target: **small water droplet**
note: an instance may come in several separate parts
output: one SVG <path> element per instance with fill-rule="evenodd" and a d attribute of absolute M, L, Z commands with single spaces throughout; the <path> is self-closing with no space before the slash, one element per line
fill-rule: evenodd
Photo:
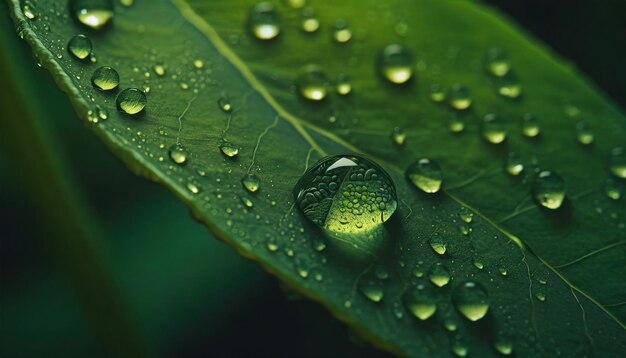
<path fill-rule="evenodd" d="M 246 174 L 242 179 L 242 184 L 246 190 L 252 193 L 256 192 L 259 190 L 260 186 L 260 179 L 254 174 Z"/>
<path fill-rule="evenodd" d="M 484 268 L 484 265 L 482 261 L 478 257 L 474 257 L 473 260 L 473 265 L 477 268 L 481 270 Z"/>
<path fill-rule="evenodd" d="M 302 18 L 301 27 L 304 32 L 311 33 L 315 32 L 319 29 L 320 25 L 319 21 L 316 16 L 312 8 L 305 8 L 302 12 Z"/>
<path fill-rule="evenodd" d="M 241 200 L 245 207 L 250 208 L 251 208 L 255 205 L 254 204 L 250 198 L 246 197 L 241 197 Z"/>
<path fill-rule="evenodd" d="M 590 125 L 585 122 L 578 122 L 576 125 L 576 137 L 579 143 L 586 145 L 593 143 L 594 139 L 594 134 L 592 130 L 591 129 Z"/>
<path fill-rule="evenodd" d="M 499 335 L 501 336 L 496 337 L 496 338 L 493 344 L 495 350 L 501 354 L 504 355 L 511 355 L 513 351 L 513 343 L 508 337 Z"/>
<path fill-rule="evenodd" d="M 157 76 L 164 76 L 166 72 L 166 68 L 163 64 L 157 63 L 158 64 L 154 64 L 152 68 L 154 72 Z"/>
<path fill-rule="evenodd" d="M 171 146 L 168 151 L 169 156 L 173 162 L 179 165 L 183 165 L 187 163 L 188 158 L 189 154 L 186 148 L 186 147 L 179 143 L 176 143 Z"/>
<path fill-rule="evenodd" d="M 252 33 L 257 39 L 267 41 L 276 38 L 280 33 L 279 19 L 274 7 L 271 3 L 266 2 L 262 2 L 255 5 L 252 10 L 250 16 L 250 28 Z"/>
<path fill-rule="evenodd" d="M 130 7 L 134 5 L 134 0 L 120 0 L 120 2 L 123 6 L 128 7 Z"/>
<path fill-rule="evenodd" d="M 420 320 L 424 321 L 433 316 L 437 312 L 436 298 L 433 290 L 429 287 L 422 284 L 419 284 L 408 289 L 404 294 L 402 298 L 406 309 L 414 316 Z"/>
<path fill-rule="evenodd" d="M 350 94 L 352 89 L 350 79 L 347 75 L 341 73 L 338 77 L 337 81 L 336 88 L 337 93 L 344 96 Z"/>
<path fill-rule="evenodd" d="M 549 209 L 558 209 L 562 204 L 565 198 L 565 183 L 561 176 L 554 172 L 548 171 L 541 171 L 532 184 L 532 193 L 536 202 L 542 206 Z"/>
<path fill-rule="evenodd" d="M 434 263 L 430 268 L 428 273 L 428 277 L 430 281 L 438 287 L 442 287 L 446 285 L 450 282 L 451 277 L 449 272 L 447 268 L 443 264 L 439 263 Z"/>
<path fill-rule="evenodd" d="M 539 292 L 535 294 L 536 299 L 542 302 L 544 302 L 546 299 L 546 297 L 544 293 Z"/>
<path fill-rule="evenodd" d="M 286 0 L 286 3 L 291 7 L 295 9 L 298 9 L 304 7 L 306 4 L 306 0 Z"/>
<path fill-rule="evenodd" d="M 626 154 L 622 148 L 616 147 L 611 150 L 610 162 L 609 166 L 612 173 L 616 176 L 620 178 L 626 178 Z"/>
<path fill-rule="evenodd" d="M 296 87 L 300 95 L 304 98 L 311 101 L 320 101 L 326 98 L 328 93 L 329 82 L 328 78 L 321 68 L 314 66 L 308 66 L 303 73 L 300 74 L 296 80 Z"/>
<path fill-rule="evenodd" d="M 444 327 L 447 331 L 452 332 L 456 331 L 458 327 L 456 320 L 450 317 L 449 317 L 444 320 Z"/>
<path fill-rule="evenodd" d="M 406 171 L 406 176 L 414 185 L 414 186 L 427 193 L 435 193 L 439 191 L 442 183 L 443 177 L 442 172 L 439 166 L 436 162 L 429 159 L 424 158 L 417 161 L 408 167 Z"/>
<path fill-rule="evenodd" d="M 496 80 L 496 85 L 498 93 L 499 94 L 504 97 L 514 99 L 519 98 L 522 94 L 523 90 L 521 85 L 519 81 L 511 72 L 506 75 Z"/>
<path fill-rule="evenodd" d="M 413 74 L 413 59 L 411 54 L 402 45 L 396 44 L 390 44 L 384 48 L 379 56 L 378 63 L 379 71 L 384 78 L 390 82 L 396 84 L 402 84 L 408 82 L 411 78 Z"/>
<path fill-rule="evenodd" d="M 486 63 L 485 63 L 487 71 L 492 75 L 498 77 L 502 77 L 508 74 L 511 68 L 510 63 L 508 56 L 504 50 L 500 48 L 493 48 L 488 51 L 486 58 Z"/>
<path fill-rule="evenodd" d="M 333 28 L 333 32 L 332 36 L 334 40 L 338 43 L 346 43 L 350 41 L 352 37 L 352 32 L 346 20 L 342 19 L 339 19 L 335 21 Z"/>
<path fill-rule="evenodd" d="M 605 182 L 604 187 L 604 191 L 607 197 L 613 200 L 618 200 L 620 199 L 622 194 L 622 190 L 618 182 L 611 178 L 608 178 Z"/>
<path fill-rule="evenodd" d="M 196 184 L 189 182 L 186 186 L 189 191 L 194 194 L 195 194 L 199 193 L 200 189 L 199 188 Z"/>
<path fill-rule="evenodd" d="M 540 129 L 537 117 L 529 113 L 525 113 L 522 118 L 522 132 L 524 136 L 529 137 L 537 137 L 540 133 Z"/>
<path fill-rule="evenodd" d="M 147 99 L 144 92 L 136 88 L 127 88 L 119 93 L 116 100 L 117 105 L 119 109 L 125 113 L 132 115 L 136 114 L 142 111 L 145 107 L 147 103 Z"/>
<path fill-rule="evenodd" d="M 219 107 L 222 111 L 226 113 L 230 113 L 232 111 L 233 107 L 230 98 L 227 94 L 223 93 L 220 97 L 217 102 Z"/>
<path fill-rule="evenodd" d="M 84 35 L 78 34 L 71 38 L 68 44 L 68 49 L 71 54 L 77 58 L 81 60 L 85 59 L 91 54 L 92 50 L 92 44 L 90 39 Z"/>
<path fill-rule="evenodd" d="M 443 88 L 443 87 L 438 84 L 432 84 L 430 88 L 430 99 L 434 102 L 441 102 L 445 101 L 446 97 L 446 94 Z"/>
<path fill-rule="evenodd" d="M 458 311 L 470 321 L 477 321 L 483 318 L 487 313 L 489 309 L 489 299 L 486 290 L 478 283 L 471 281 L 470 281 L 459 284 L 454 288 L 452 296 L 453 302 Z"/>
<path fill-rule="evenodd" d="M 389 279 L 389 274 L 385 267 L 381 265 L 378 265 L 375 270 L 375 274 L 377 278 L 381 280 L 386 280 L 388 277 Z"/>
<path fill-rule="evenodd" d="M 221 143 L 220 142 L 219 148 L 223 154 L 230 158 L 233 158 L 237 156 L 239 152 L 239 148 L 228 141 L 224 139 Z"/>
<path fill-rule="evenodd" d="M 507 134 L 504 125 L 502 121 L 496 114 L 490 113 L 485 116 L 483 121 L 482 130 L 483 138 L 489 142 L 494 144 L 498 144 L 503 142 L 506 138 Z"/>
<path fill-rule="evenodd" d="M 461 220 L 467 223 L 471 223 L 473 220 L 474 213 L 469 209 L 467 207 L 463 206 L 464 207 L 461 207 L 458 215 Z"/>
<path fill-rule="evenodd" d="M 391 135 L 393 141 L 396 145 L 401 146 L 405 143 L 407 135 L 400 127 L 395 127 L 392 132 Z"/>
<path fill-rule="evenodd" d="M 114 16 L 112 0 L 70 0 L 70 9 L 77 20 L 83 24 L 93 29 L 101 29 L 108 23 L 109 23 Z"/>
<path fill-rule="evenodd" d="M 452 108 L 456 110 L 467 110 L 471 106 L 472 102 L 471 97 L 470 99 L 469 89 L 463 85 L 459 84 L 456 84 L 451 87 L 449 98 L 449 103 Z"/>
<path fill-rule="evenodd" d="M 204 68 L 205 65 L 203 60 L 199 59 L 195 59 L 193 62 L 193 65 L 195 69 L 200 69 Z"/>
<path fill-rule="evenodd" d="M 394 316 L 398 319 L 403 319 L 404 317 L 404 311 L 400 304 L 396 302 L 392 305 L 392 309 Z"/>
<path fill-rule="evenodd" d="M 441 236 L 437 235 L 434 235 L 429 241 L 429 243 L 434 252 L 440 255 L 444 255 L 446 251 L 447 247 L 447 245 Z"/>
<path fill-rule="evenodd" d="M 378 283 L 372 280 L 362 279 L 359 283 L 359 289 L 362 294 L 367 298 L 373 302 L 381 302 L 384 297 L 384 290 L 382 286 Z"/>
<path fill-rule="evenodd" d="M 22 7 L 22 9 L 24 16 L 30 20 L 33 20 L 37 18 L 38 14 L 36 7 L 34 5 L 31 1 L 24 1 Z"/>
<path fill-rule="evenodd" d="M 454 342 L 451 349 L 454 354 L 459 357 L 465 357 L 468 355 L 468 351 L 467 347 L 459 342 Z"/>
<path fill-rule="evenodd" d="M 524 168 L 524 164 L 522 158 L 518 154 L 511 152 L 507 157 L 505 164 L 505 168 L 507 173 L 511 175 L 516 176 L 523 172 Z"/>
<path fill-rule="evenodd" d="M 119 75 L 116 70 L 112 68 L 107 66 L 103 66 L 95 70 L 92 76 L 91 80 L 93 85 L 97 88 L 101 90 L 106 91 L 111 90 L 115 88 L 119 85 L 120 79 Z"/>

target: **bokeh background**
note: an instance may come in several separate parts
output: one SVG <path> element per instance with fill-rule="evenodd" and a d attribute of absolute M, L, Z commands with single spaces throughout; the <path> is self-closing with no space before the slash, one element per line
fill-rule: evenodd
<path fill-rule="evenodd" d="M 57 89 L 48 73 L 38 68 L 27 45 L 17 37 L 4 4 L 0 4 L 0 264 L 0 357 L 84 357 L 128 355 L 173 356 L 254 356 L 383 357 L 387 354 L 375 350 L 319 306 L 284 287 L 256 264 L 237 255 L 231 248 L 213 238 L 206 228 L 194 221 L 185 206 L 163 187 L 134 175 L 93 135 L 77 119 L 65 95 Z M 626 0 L 491 0 L 487 2 L 567 59 L 621 107 L 626 109 L 626 21 Z"/>

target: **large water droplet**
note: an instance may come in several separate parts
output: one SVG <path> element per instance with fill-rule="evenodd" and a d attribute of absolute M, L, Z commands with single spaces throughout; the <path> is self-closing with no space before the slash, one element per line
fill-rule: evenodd
<path fill-rule="evenodd" d="M 405 174 L 408 179 L 419 189 L 427 193 L 435 193 L 439 191 L 442 183 L 443 177 L 442 172 L 439 166 L 436 162 L 429 159 L 424 158 L 417 161 L 408 167 Z"/>
<path fill-rule="evenodd" d="M 463 208 L 462 206 L 458 215 L 461 220 L 467 223 L 471 223 L 473 220 L 474 213 L 469 209 L 468 208 L 463 206 Z"/>
<path fill-rule="evenodd" d="M 459 84 L 456 84 L 451 87 L 449 98 L 449 103 L 452 108 L 456 110 L 464 110 L 468 109 L 471 105 L 472 101 L 469 93 L 469 89 L 463 85 Z"/>
<path fill-rule="evenodd" d="M 120 77 L 116 70 L 112 68 L 107 66 L 103 66 L 95 70 L 92 76 L 91 80 L 93 85 L 99 89 L 106 91 L 111 90 L 115 88 L 119 85 L 120 81 Z"/>
<path fill-rule="evenodd" d="M 32 2 L 27 0 L 23 2 L 22 9 L 24 16 L 30 20 L 33 20 L 37 18 L 38 14 L 37 10 L 33 3 Z"/>
<path fill-rule="evenodd" d="M 242 179 L 242 184 L 246 190 L 252 193 L 256 192 L 259 190 L 260 186 L 260 179 L 254 174 L 246 174 Z"/>
<path fill-rule="evenodd" d="M 77 20 L 83 24 L 93 29 L 99 29 L 105 26 L 114 16 L 112 0 L 70 0 L 70 9 Z"/>
<path fill-rule="evenodd" d="M 447 247 L 447 245 L 441 236 L 437 234 L 435 234 L 429 241 L 429 243 L 434 252 L 440 255 L 444 255 L 446 251 Z"/>
<path fill-rule="evenodd" d="M 591 129 L 590 125 L 585 122 L 578 122 L 576 125 L 576 137 L 579 143 L 586 145 L 593 143 L 594 139 L 594 134 L 592 130 Z"/>
<path fill-rule="evenodd" d="M 496 114 L 490 113 L 485 116 L 483 122 L 482 130 L 483 138 L 489 142 L 494 144 L 498 144 L 503 142 L 506 138 L 507 134 L 504 125 L 502 121 Z"/>
<path fill-rule="evenodd" d="M 147 103 L 147 99 L 144 92 L 136 88 L 127 88 L 119 93 L 116 100 L 117 105 L 119 109 L 125 113 L 132 115 L 136 114 L 142 111 L 145 107 Z"/>
<path fill-rule="evenodd" d="M 453 302 L 458 311 L 464 316 L 471 321 L 476 321 L 482 319 L 487 313 L 489 309 L 489 299 L 486 290 L 478 283 L 470 281 L 459 284 L 454 288 L 452 296 Z"/>
<path fill-rule="evenodd" d="M 396 44 L 390 44 L 383 49 L 378 60 L 378 65 L 381 75 L 390 82 L 396 84 L 403 84 L 410 80 L 413 74 L 413 59 L 410 53 L 402 45 Z"/>
<path fill-rule="evenodd" d="M 518 154 L 511 152 L 507 157 L 505 164 L 505 168 L 507 173 L 511 175 L 516 176 L 520 174 L 524 169 L 524 163 L 522 159 Z"/>
<path fill-rule="evenodd" d="M 316 66 L 310 66 L 305 69 L 305 71 L 299 75 L 296 81 L 296 86 L 298 91 L 301 96 L 308 100 L 315 101 L 320 101 L 327 97 L 329 84 L 329 81 L 322 69 Z"/>
<path fill-rule="evenodd" d="M 501 77 L 505 76 L 509 72 L 511 68 L 509 59 L 506 53 L 503 49 L 499 48 L 492 48 L 487 53 L 485 65 L 488 72 L 492 75 L 497 77 Z"/>
<path fill-rule="evenodd" d="M 168 152 L 169 156 L 173 162 L 179 165 L 183 165 L 187 163 L 188 158 L 189 154 L 186 148 L 186 147 L 179 143 L 176 143 L 169 148 Z"/>
<path fill-rule="evenodd" d="M 257 39 L 264 40 L 270 40 L 276 38 L 280 33 L 279 19 L 274 7 L 271 3 L 266 2 L 262 2 L 255 5 L 252 10 L 250 16 L 250 28 L 252 33 Z"/>
<path fill-rule="evenodd" d="M 347 22 L 343 19 L 337 19 L 333 27 L 333 38 L 336 42 L 341 43 L 346 43 L 351 40 L 352 36 L 352 32 Z"/>
<path fill-rule="evenodd" d="M 436 299 L 434 292 L 431 288 L 422 284 L 418 284 L 417 286 L 409 288 L 403 295 L 403 302 L 406 308 L 412 315 L 421 320 L 425 320 L 434 315 L 437 310 Z"/>
<path fill-rule="evenodd" d="M 620 178 L 626 178 L 626 154 L 622 148 L 616 147 L 611 150 L 610 162 L 609 166 L 612 173 L 616 176 Z"/>
<path fill-rule="evenodd" d="M 541 171 L 532 184 L 532 193 L 536 202 L 542 206 L 549 209 L 558 209 L 562 204 L 565 198 L 565 182 L 559 174 L 549 171 Z"/>
<path fill-rule="evenodd" d="M 430 281 L 438 287 L 442 287 L 446 285 L 450 282 L 451 277 L 449 272 L 447 268 L 443 264 L 439 263 L 434 263 L 430 268 L 428 273 L 428 277 Z"/>
<path fill-rule="evenodd" d="M 222 141 L 219 146 L 219 148 L 223 154 L 230 158 L 233 158 L 237 156 L 239 151 L 238 147 L 226 140 L 222 140 Z"/>
<path fill-rule="evenodd" d="M 522 132 L 524 136 L 529 137 L 537 137 L 540 133 L 540 129 L 537 117 L 529 113 L 525 113 L 522 118 Z"/>
<path fill-rule="evenodd" d="M 91 54 L 92 50 L 92 44 L 90 39 L 84 35 L 78 34 L 71 38 L 68 44 L 68 50 L 72 55 L 81 60 L 85 59 Z"/>
<path fill-rule="evenodd" d="M 382 224 L 388 220 L 397 208 L 397 201 L 395 187 L 390 177 L 384 170 L 374 163 L 364 158 L 353 155 L 337 155 L 324 158 L 307 170 L 296 184 L 293 191 L 297 206 L 307 218 L 323 229 L 330 237 L 339 238 L 345 244 L 360 248 L 369 252 L 373 252 L 377 246 L 376 235 L 382 228 Z"/>

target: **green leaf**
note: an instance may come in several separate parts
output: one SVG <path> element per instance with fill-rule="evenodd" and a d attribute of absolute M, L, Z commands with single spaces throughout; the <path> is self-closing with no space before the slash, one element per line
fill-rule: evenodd
<path fill-rule="evenodd" d="M 604 182 L 611 176 L 609 168 L 610 151 L 626 138 L 626 119 L 577 74 L 488 9 L 474 3 L 459 1 L 343 1 L 312 4 L 321 27 L 313 34 L 301 31 L 302 10 L 286 4 L 276 4 L 280 35 L 266 42 L 251 35 L 249 19 L 254 1 L 138 1 L 129 8 L 116 3 L 114 19 L 100 30 L 91 30 L 74 19 L 65 3 L 37 1 L 35 19 L 27 20 L 18 1 L 8 1 L 20 35 L 31 44 L 40 64 L 48 69 L 91 129 L 135 171 L 169 187 L 214 234 L 324 306 L 382 347 L 407 356 L 496 355 L 509 345 L 518 356 L 618 355 L 626 349 L 623 322 L 626 318 L 624 268 L 624 199 L 612 200 L 605 195 Z M 323 156 L 346 152 L 361 153 L 385 168 L 395 183 L 400 206 L 386 227 L 391 242 L 374 263 L 362 265 L 317 244 L 325 235 L 295 208 L 292 189 L 304 171 Z M 309 63 L 318 65 L 333 81 L 344 73 L 351 78 L 352 93 L 343 97 L 332 90 L 324 101 L 313 103 L 300 97 L 294 87 L 297 77 Z M 412 55 L 413 78 L 403 86 L 389 83 L 378 74 L 376 62 L 383 47 L 400 42 Z M 531 199 L 531 186 L 538 170 L 553 170 L 565 178 L 566 200 L 556 211 L 543 208 Z M 486 53 L 495 46 L 506 49 L 508 56 L 522 95 L 512 100 L 496 93 L 502 80 L 487 74 L 483 68 Z M 438 162 L 443 172 L 443 190 L 435 195 L 422 193 L 404 178 L 404 168 L 423 156 Z M 489 314 L 476 322 L 469 322 L 454 305 L 465 281 L 480 283 L 489 295 Z M 470 88 L 471 109 L 458 112 L 430 100 L 431 85 L 437 84 L 448 90 L 457 82 Z M 434 315 L 423 322 L 411 315 L 402 303 L 405 291 L 420 284 L 430 291 L 437 307 Z M 143 112 L 129 117 L 116 108 L 116 94 L 130 86 L 146 90 L 148 103 Z M 96 90 L 89 79 L 99 66 L 111 66 L 120 73 L 120 89 L 112 92 Z M 498 113 L 507 136 L 505 142 L 493 145 L 483 138 L 481 124 L 486 113 Z M 96 61 L 78 60 L 66 51 L 66 43 L 79 32 L 92 39 Z M 520 123 L 525 112 L 537 116 L 542 133 L 533 139 L 523 136 Z M 512 177 L 502 168 L 511 151 L 520 155 L 526 165 L 521 174 Z M 333 41 L 333 26 L 340 17 L 346 20 L 352 36 L 346 44 Z M 590 125 L 595 139 L 591 145 L 578 144 L 576 124 L 581 121 Z M 445 266 L 451 278 L 442 288 L 434 284 L 428 274 Z M 260 178 L 259 190 L 250 194 L 240 181 L 251 173 Z M 225 138 L 239 151 L 235 158 L 226 157 L 218 148 Z M 407 134 L 406 143 L 398 145 L 390 138 L 395 126 Z M 436 253 L 428 242 L 435 237 L 447 246 L 444 255 Z M 183 145 L 176 158 L 183 166 L 170 159 L 168 148 Z M 462 132 L 450 131 L 450 121 L 464 123 Z M 458 214 L 473 212 L 473 220 L 466 224 Z M 108 112 L 105 122 L 98 118 L 98 110 Z M 616 186 L 623 187 L 623 179 L 612 178 Z M 233 106 L 229 112 L 220 108 L 225 102 Z"/>

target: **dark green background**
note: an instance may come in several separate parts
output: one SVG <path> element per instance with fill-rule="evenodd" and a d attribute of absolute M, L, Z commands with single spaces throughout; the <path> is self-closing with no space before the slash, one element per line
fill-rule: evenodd
<path fill-rule="evenodd" d="M 37 68 L 27 45 L 18 39 L 4 9 L 0 18 L 2 45 L 1 131 L 6 135 L 12 121 L 35 121 L 39 132 L 54 150 L 53 157 L 59 166 L 77 201 L 84 203 L 93 222 L 89 229 L 97 231 L 96 252 L 117 290 L 119 301 L 127 310 L 150 354 L 170 356 L 200 356 L 204 355 L 267 356 L 375 356 L 384 355 L 363 343 L 319 306 L 285 290 L 257 265 L 240 257 L 229 247 L 213 239 L 204 227 L 194 222 L 183 204 L 163 188 L 133 175 L 77 120 L 64 94 L 59 91 L 46 72 Z M 3 211 L 0 217 L 0 356 L 92 356 L 108 350 L 92 327 L 93 317 L 84 306 L 57 249 L 51 251 L 55 238 L 46 218 L 63 217 L 43 209 L 32 187 L 34 180 L 29 180 L 23 153 L 2 135 L 0 162 L 0 201 Z M 514 19 L 575 64 L 623 108 L 626 104 L 626 70 L 624 66 L 626 27 L 622 17 L 626 12 L 626 2 L 619 0 L 588 1 L 490 0 L 491 4 L 502 8 Z M 25 104 L 25 110 L 14 111 L 21 103 Z"/>

